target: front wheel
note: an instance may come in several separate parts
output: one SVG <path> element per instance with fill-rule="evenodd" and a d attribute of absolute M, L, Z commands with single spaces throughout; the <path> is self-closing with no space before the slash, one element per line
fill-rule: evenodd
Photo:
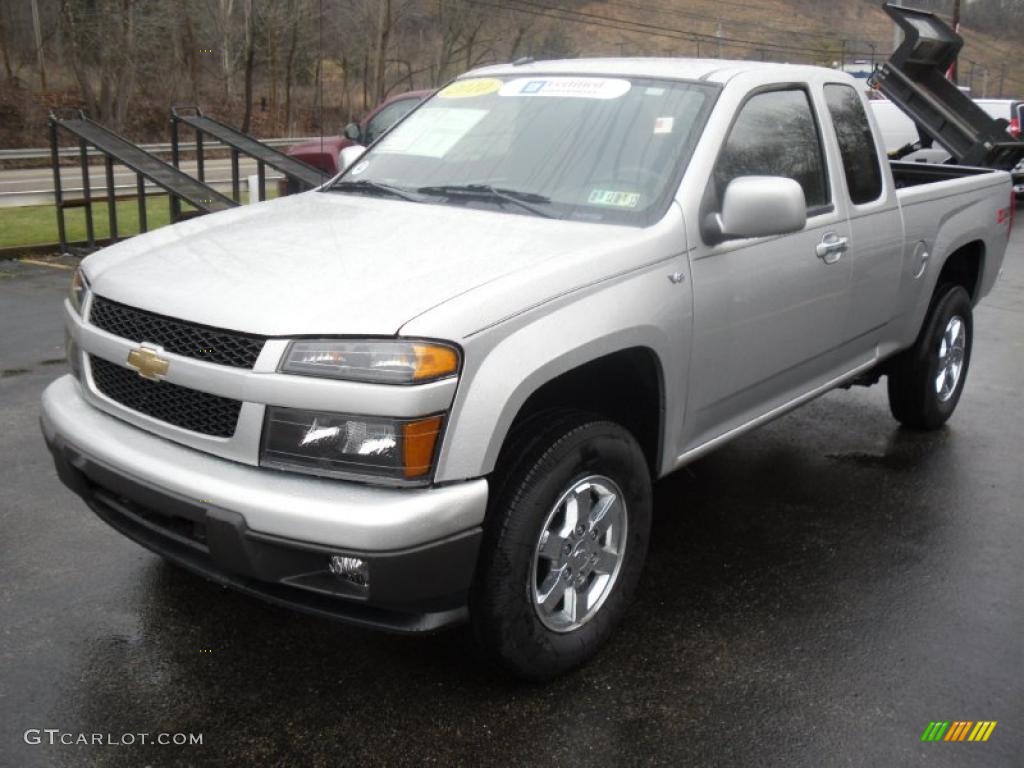
<path fill-rule="evenodd" d="M 651 478 L 644 455 L 633 436 L 619 425 L 584 413 L 549 413 L 518 428 L 502 458 L 509 465 L 496 477 L 477 577 L 471 598 L 472 621 L 477 639 L 486 653 L 508 671 L 528 679 L 546 679 L 578 666 L 594 655 L 624 615 L 640 576 L 647 549 L 651 517 Z"/>
<path fill-rule="evenodd" d="M 949 419 L 956 407 L 964 387 L 970 360 L 973 336 L 972 306 L 968 293 L 961 285 L 939 288 L 916 344 L 902 353 L 893 362 L 888 375 L 888 390 L 890 409 L 894 417 L 906 426 L 921 429 L 937 429 Z"/>

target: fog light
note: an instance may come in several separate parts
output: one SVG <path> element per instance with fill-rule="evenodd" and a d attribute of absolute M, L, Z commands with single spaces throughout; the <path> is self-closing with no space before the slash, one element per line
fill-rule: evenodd
<path fill-rule="evenodd" d="M 330 555 L 328 567 L 331 574 L 350 582 L 361 587 L 367 588 L 369 583 L 369 564 L 358 558 L 339 555 Z"/>

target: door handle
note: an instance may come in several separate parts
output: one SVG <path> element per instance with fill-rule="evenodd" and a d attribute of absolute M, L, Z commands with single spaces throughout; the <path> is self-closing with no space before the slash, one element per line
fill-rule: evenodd
<path fill-rule="evenodd" d="M 844 237 L 840 237 L 834 233 L 828 233 L 816 247 L 816 254 L 820 258 L 827 264 L 833 264 L 839 261 L 842 254 L 848 250 L 849 244 L 848 238 Z"/>

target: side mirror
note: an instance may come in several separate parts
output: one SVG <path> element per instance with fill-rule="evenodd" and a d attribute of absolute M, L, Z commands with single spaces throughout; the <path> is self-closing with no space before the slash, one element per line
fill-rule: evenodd
<path fill-rule="evenodd" d="M 359 125 L 353 122 L 346 125 L 343 130 L 344 137 L 361 144 L 361 137 L 362 133 Z"/>
<path fill-rule="evenodd" d="M 726 188 L 720 213 L 711 215 L 706 223 L 706 233 L 711 241 L 717 243 L 727 239 L 770 236 L 791 233 L 803 229 L 806 223 L 806 202 L 802 187 L 795 180 L 785 177 L 763 176 L 746 176 L 733 179 Z"/>
<path fill-rule="evenodd" d="M 360 158 L 366 149 L 364 146 L 356 144 L 345 147 L 339 152 L 339 171 L 344 171 Z"/>

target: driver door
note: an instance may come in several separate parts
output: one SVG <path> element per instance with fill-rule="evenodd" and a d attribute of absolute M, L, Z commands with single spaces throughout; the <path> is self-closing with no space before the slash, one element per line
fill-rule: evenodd
<path fill-rule="evenodd" d="M 848 314 L 851 266 L 843 249 L 851 236 L 844 203 L 833 194 L 826 153 L 809 90 L 805 86 L 790 85 L 756 90 L 743 102 L 718 157 L 705 197 L 705 211 L 718 212 L 725 186 L 740 175 L 782 176 L 795 179 L 802 186 L 807 204 L 807 222 L 803 231 L 781 236 L 730 240 L 696 251 L 691 266 L 694 309 L 694 326 L 686 427 L 682 442 L 687 451 L 765 414 L 813 386 L 835 368 Z"/>

